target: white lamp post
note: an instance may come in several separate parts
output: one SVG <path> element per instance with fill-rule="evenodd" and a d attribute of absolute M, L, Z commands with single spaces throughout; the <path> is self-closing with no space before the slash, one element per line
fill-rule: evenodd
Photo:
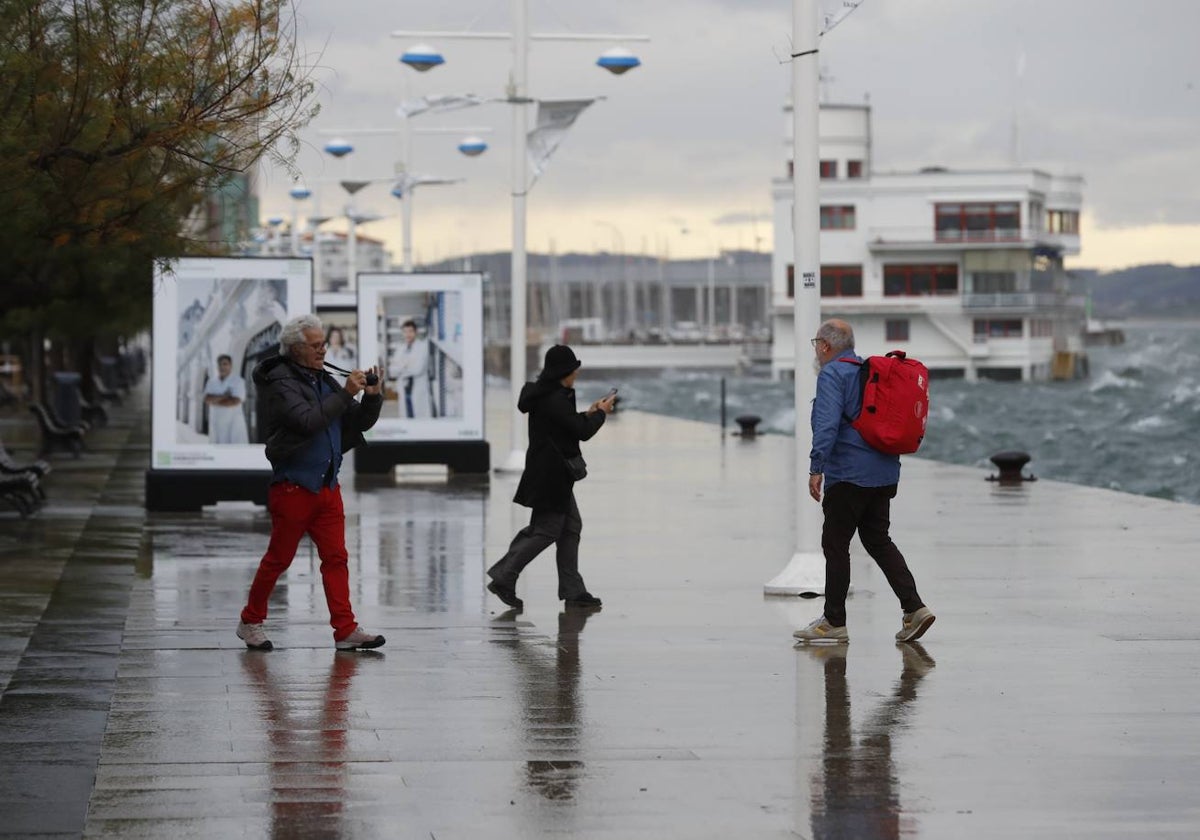
<path fill-rule="evenodd" d="M 820 546 L 819 506 L 807 494 L 809 456 L 812 446 L 810 402 L 815 394 L 816 378 L 810 341 L 820 324 L 820 290 L 818 148 L 818 49 L 819 38 L 816 0 L 793 0 L 793 55 L 792 59 L 793 149 L 794 326 L 795 450 L 795 494 L 796 550 L 786 567 L 763 587 L 765 594 L 815 596 L 825 593 L 825 562 Z"/>
<path fill-rule="evenodd" d="M 369 183 L 364 181 L 352 181 L 348 179 L 339 183 L 348 194 L 349 200 L 345 210 L 345 214 L 349 220 L 347 242 L 347 290 L 353 292 L 356 288 L 356 276 L 357 226 L 354 220 L 353 200 L 355 194 Z M 347 163 L 347 176 L 349 172 L 348 156 L 354 151 L 353 145 L 340 137 L 327 143 L 324 149 L 327 153 L 338 159 L 345 159 Z"/>
<path fill-rule="evenodd" d="M 312 194 L 310 190 L 302 184 L 296 184 L 288 191 L 292 201 L 292 213 L 290 227 L 290 248 L 292 256 L 298 256 L 300 252 L 299 243 L 299 208 L 300 202 L 307 200 Z"/>
<path fill-rule="evenodd" d="M 386 179 L 378 178 L 370 181 L 392 180 L 394 184 L 390 194 L 401 201 L 402 231 L 402 267 L 404 272 L 411 272 L 413 268 L 412 249 L 412 228 L 415 187 L 459 183 L 462 179 L 412 173 L 412 134 L 453 134 L 460 135 L 467 131 L 476 134 L 490 133 L 492 128 L 478 126 L 410 129 L 409 117 L 405 116 L 403 127 L 398 129 L 371 128 L 343 129 L 320 132 L 329 133 L 359 135 L 400 135 L 400 159 L 396 164 L 394 177 Z M 489 147 L 485 141 L 472 134 L 458 143 L 458 149 L 465 157 L 478 157 Z M 405 115 L 401 107 L 399 114 Z"/>
<path fill-rule="evenodd" d="M 506 459 L 495 467 L 501 472 L 518 472 L 524 469 L 525 429 L 516 405 L 526 377 L 527 279 L 526 230 L 526 198 L 528 187 L 528 158 L 526 145 L 528 132 L 527 106 L 534 101 L 527 96 L 529 40 L 600 41 L 647 41 L 646 36 L 632 36 L 573 34 L 530 34 L 528 27 L 527 0 L 512 0 L 513 29 L 511 33 L 429 32 L 395 31 L 393 37 L 417 37 L 467 39 L 509 39 L 512 45 L 512 64 L 506 100 L 513 105 L 511 294 L 510 343 L 511 437 L 512 447 Z M 618 76 L 641 63 L 636 58 L 629 54 L 601 58 L 597 64 Z M 407 51 L 417 60 L 441 54 L 423 45 Z M 404 61 L 417 69 L 425 69 L 410 61 Z"/>

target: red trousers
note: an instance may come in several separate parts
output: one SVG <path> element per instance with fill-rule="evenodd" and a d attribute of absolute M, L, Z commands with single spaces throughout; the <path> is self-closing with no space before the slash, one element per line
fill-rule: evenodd
<path fill-rule="evenodd" d="M 317 494 L 289 481 L 271 485 L 268 495 L 268 508 L 272 518 L 272 528 L 269 545 L 261 561 L 250 590 L 247 604 L 241 614 L 241 621 L 255 624 L 264 622 L 268 612 L 268 601 L 278 579 L 291 564 L 302 537 L 306 534 L 310 536 L 318 551 L 322 580 L 335 640 L 343 639 L 352 633 L 357 625 L 350 601 L 343 503 L 339 487 L 325 487 Z"/>

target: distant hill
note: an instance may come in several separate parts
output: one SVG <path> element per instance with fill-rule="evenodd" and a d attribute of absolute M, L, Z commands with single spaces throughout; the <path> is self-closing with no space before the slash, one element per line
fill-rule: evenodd
<path fill-rule="evenodd" d="M 1166 264 L 1150 264 L 1110 272 L 1082 269 L 1072 271 L 1091 293 L 1093 316 L 1100 318 L 1171 316 L 1200 317 L 1200 265 L 1182 267 Z"/>

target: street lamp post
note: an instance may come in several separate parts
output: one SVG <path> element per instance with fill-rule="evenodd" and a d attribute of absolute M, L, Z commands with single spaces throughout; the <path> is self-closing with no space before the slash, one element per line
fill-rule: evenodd
<path fill-rule="evenodd" d="M 795 494 L 796 550 L 786 567 L 763 587 L 765 594 L 815 596 L 825 593 L 825 563 L 820 547 L 819 507 L 807 494 L 808 464 L 813 441 L 808 410 L 817 385 L 809 339 L 815 335 L 820 323 L 819 189 L 818 26 L 816 0 L 793 0 L 792 98 L 793 102 L 793 175 L 794 303 L 793 307 L 795 439 Z"/>
<path fill-rule="evenodd" d="M 305 185 L 297 183 L 288 191 L 292 201 L 292 213 L 290 225 L 290 249 L 292 257 L 300 254 L 299 242 L 300 233 L 299 228 L 299 203 L 306 200 L 313 194 Z"/>
<path fill-rule="evenodd" d="M 636 327 L 636 301 L 628 269 L 625 260 L 625 246 L 623 234 L 614 223 L 597 219 L 596 224 L 609 228 L 613 234 L 615 254 L 620 266 L 623 293 L 626 299 L 624 331 L 627 333 Z M 614 301 L 613 312 L 615 322 L 617 315 L 617 308 Z"/>
<path fill-rule="evenodd" d="M 512 193 L 512 222 L 510 328 L 510 383 L 512 414 L 511 435 L 512 448 L 507 458 L 495 468 L 503 472 L 521 472 L 524 468 L 525 431 L 517 405 L 519 394 L 526 377 L 527 278 L 526 231 L 526 199 L 528 188 L 527 136 L 528 132 L 527 106 L 533 102 L 527 95 L 529 39 L 547 40 L 595 41 L 648 40 L 645 36 L 634 36 L 574 34 L 531 35 L 528 28 L 528 0 L 512 0 L 513 31 L 509 33 L 431 32 L 396 31 L 392 34 L 397 37 L 462 38 L 471 39 L 509 39 L 512 45 L 512 64 L 506 99 L 513 106 Z M 597 62 L 599 66 L 618 76 L 641 63 L 625 51 L 608 50 Z M 423 60 L 431 60 L 437 51 L 424 49 Z"/>

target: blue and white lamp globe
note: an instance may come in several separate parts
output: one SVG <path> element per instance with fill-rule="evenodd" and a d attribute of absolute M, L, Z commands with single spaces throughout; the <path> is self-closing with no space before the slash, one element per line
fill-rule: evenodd
<path fill-rule="evenodd" d="M 470 136 L 463 139 L 457 146 L 458 151 L 464 155 L 470 157 L 475 157 L 480 155 L 487 150 L 488 145 L 483 139 L 476 136 Z"/>
<path fill-rule="evenodd" d="M 616 75 L 620 75 L 639 66 L 641 62 L 633 53 L 623 47 L 614 47 L 604 52 L 597 61 L 597 65 Z"/>
<path fill-rule="evenodd" d="M 324 147 L 324 151 L 332 155 L 337 158 L 341 158 L 353 152 L 354 148 L 349 142 L 341 138 L 337 138 L 332 140 Z"/>
<path fill-rule="evenodd" d="M 399 61 L 420 72 L 425 72 L 446 62 L 443 55 L 434 48 L 426 44 L 418 44 L 406 50 L 400 57 Z"/>
<path fill-rule="evenodd" d="M 267 219 L 268 225 L 272 227 L 277 227 L 283 224 L 284 220 L 282 216 L 273 216 Z"/>
<path fill-rule="evenodd" d="M 308 199 L 312 193 L 306 186 L 300 185 L 295 185 L 289 191 L 289 196 L 295 200 L 300 201 Z"/>

